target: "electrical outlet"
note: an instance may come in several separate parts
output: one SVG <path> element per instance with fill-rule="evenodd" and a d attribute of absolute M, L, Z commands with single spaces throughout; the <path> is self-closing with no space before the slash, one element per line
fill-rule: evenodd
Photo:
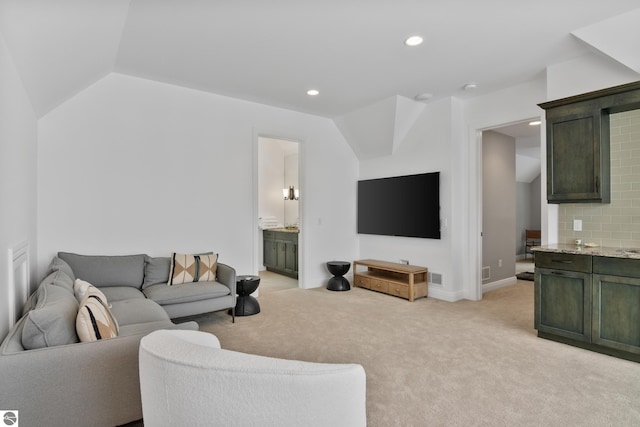
<path fill-rule="evenodd" d="M 580 219 L 574 219 L 573 222 L 573 231 L 582 231 L 582 220 Z"/>
<path fill-rule="evenodd" d="M 502 259 L 499 259 L 498 262 L 498 267 L 502 267 Z"/>

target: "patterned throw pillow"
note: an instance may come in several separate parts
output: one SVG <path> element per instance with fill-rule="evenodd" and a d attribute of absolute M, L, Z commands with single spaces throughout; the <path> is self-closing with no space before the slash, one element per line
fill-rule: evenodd
<path fill-rule="evenodd" d="M 106 298 L 103 293 L 93 286 L 89 286 L 81 303 L 76 320 L 76 332 L 81 342 L 86 342 L 117 337 L 119 328 L 116 320 L 113 316 L 108 306 Z"/>
<path fill-rule="evenodd" d="M 168 285 L 180 284 L 203 281 L 215 281 L 216 275 L 218 254 L 204 254 L 196 255 L 172 253 Z"/>

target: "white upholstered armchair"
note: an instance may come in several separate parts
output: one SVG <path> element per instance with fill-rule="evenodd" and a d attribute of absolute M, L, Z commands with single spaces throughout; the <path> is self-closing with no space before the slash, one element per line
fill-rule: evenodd
<path fill-rule="evenodd" d="M 142 404 L 145 427 L 166 426 L 326 426 L 366 426 L 366 381 L 364 369 L 358 364 L 326 364 L 271 358 L 221 349 L 218 339 L 214 335 L 201 331 L 158 330 L 143 338 L 140 343 L 139 363 Z"/>

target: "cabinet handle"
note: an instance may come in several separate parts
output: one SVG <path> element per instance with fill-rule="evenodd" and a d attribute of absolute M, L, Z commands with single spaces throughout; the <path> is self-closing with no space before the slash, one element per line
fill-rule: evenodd
<path fill-rule="evenodd" d="M 552 271 L 551 273 L 555 275 L 565 276 L 566 274 L 562 272 Z"/>
<path fill-rule="evenodd" d="M 599 191 L 599 177 L 597 176 L 595 176 L 595 185 L 596 193 L 600 192 Z"/>
<path fill-rule="evenodd" d="M 552 260 L 552 262 L 566 264 L 571 264 L 574 262 L 570 260 Z"/>

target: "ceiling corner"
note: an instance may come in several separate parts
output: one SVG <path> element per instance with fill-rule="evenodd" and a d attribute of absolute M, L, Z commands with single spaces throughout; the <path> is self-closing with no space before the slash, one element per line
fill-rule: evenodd
<path fill-rule="evenodd" d="M 640 57 L 637 53 L 640 36 L 640 27 L 638 23 L 640 20 L 640 8 L 632 11 L 619 15 L 573 31 L 571 34 L 588 45 L 624 65 L 634 71 L 640 74 Z"/>
<path fill-rule="evenodd" d="M 413 126 L 425 107 L 425 104 L 400 96 L 396 95 L 334 119 L 334 122 L 359 159 L 362 160 L 392 155 L 402 143 L 409 131 Z"/>

